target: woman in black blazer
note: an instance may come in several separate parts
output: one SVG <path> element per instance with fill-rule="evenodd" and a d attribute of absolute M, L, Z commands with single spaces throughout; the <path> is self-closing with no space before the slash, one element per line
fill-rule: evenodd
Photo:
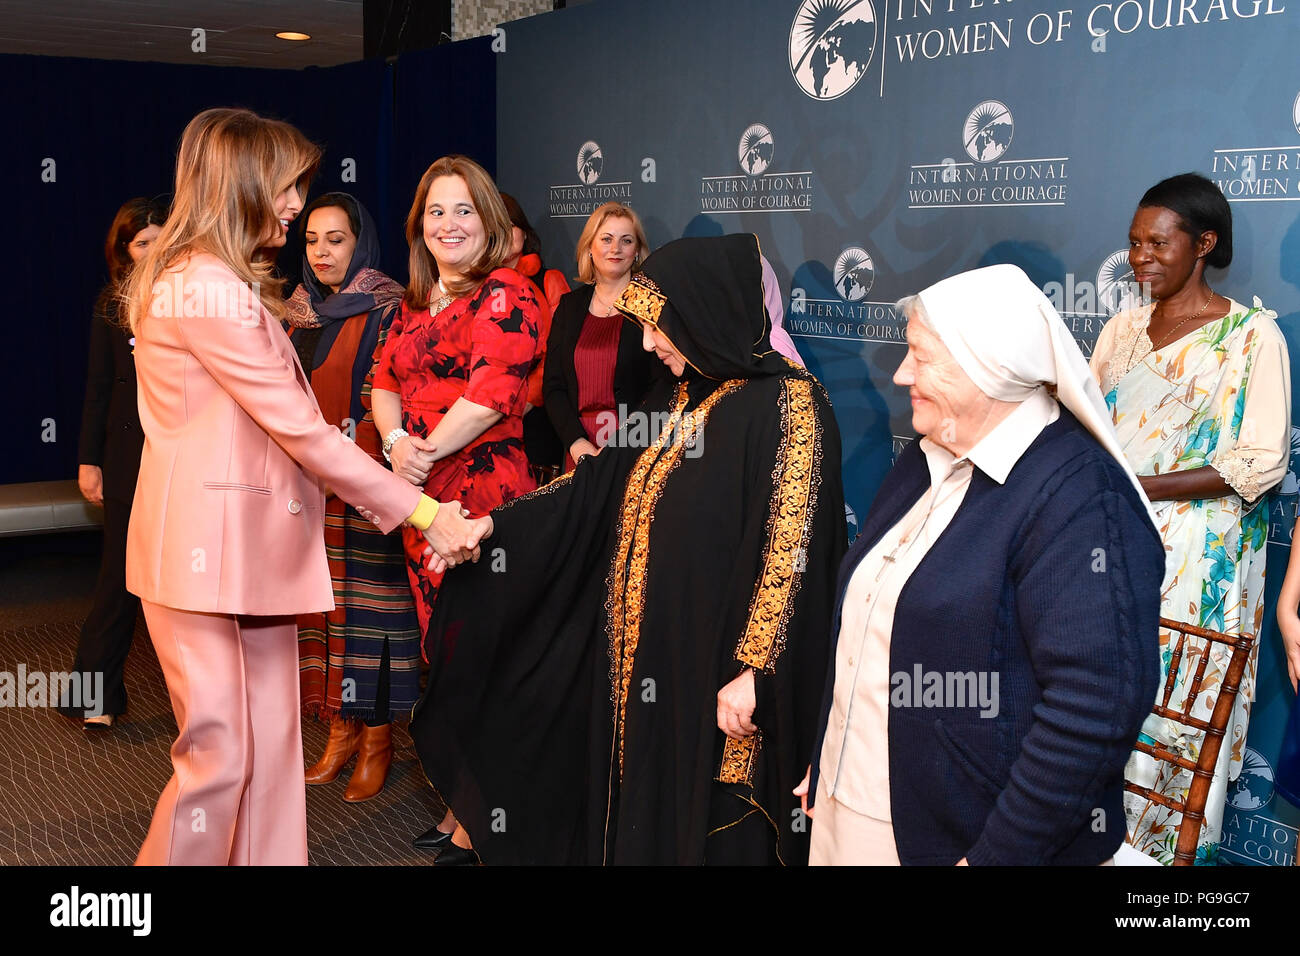
<path fill-rule="evenodd" d="M 137 387 L 131 334 L 119 320 L 117 290 L 133 264 L 143 256 L 166 218 L 166 205 L 159 201 L 136 197 L 121 206 L 108 233 L 105 249 L 110 278 L 97 300 L 91 324 L 89 358 L 79 446 L 79 487 L 85 499 L 104 508 L 103 551 L 92 607 L 81 631 L 73 673 L 103 675 L 99 700 L 85 699 L 98 688 L 95 680 L 83 681 L 81 707 L 62 710 L 68 716 L 82 720 L 86 729 L 106 728 L 128 707 L 122 672 L 132 639 L 140 601 L 125 588 L 126 536 L 144 439 L 137 408 Z"/>
<path fill-rule="evenodd" d="M 566 452 L 566 472 L 583 456 L 597 454 L 619 426 L 620 409 L 633 410 L 640 402 L 661 365 L 642 348 L 640 327 L 624 319 L 613 304 L 627 286 L 633 271 L 650 252 L 641 221 L 631 208 L 615 201 L 600 205 L 589 218 L 578 241 L 576 254 L 579 279 L 586 284 L 564 295 L 557 306 L 548 340 L 543 382 L 545 408 Z"/>

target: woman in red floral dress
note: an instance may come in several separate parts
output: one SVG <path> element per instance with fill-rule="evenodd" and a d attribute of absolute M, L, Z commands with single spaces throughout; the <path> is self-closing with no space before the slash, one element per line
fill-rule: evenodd
<path fill-rule="evenodd" d="M 372 393 L 374 419 L 395 472 L 442 501 L 459 500 L 471 514 L 482 515 L 506 501 L 534 489 L 523 444 L 522 418 L 527 402 L 527 376 L 537 360 L 539 305 L 531 285 L 515 271 L 501 266 L 511 253 L 511 221 L 493 181 L 479 165 L 464 156 L 447 156 L 433 163 L 421 178 L 406 224 L 410 278 L 399 316 L 393 322 L 376 369 Z M 422 634 L 426 629 L 442 576 L 428 570 L 423 555 L 427 544 L 418 532 L 404 536 L 408 570 Z"/>

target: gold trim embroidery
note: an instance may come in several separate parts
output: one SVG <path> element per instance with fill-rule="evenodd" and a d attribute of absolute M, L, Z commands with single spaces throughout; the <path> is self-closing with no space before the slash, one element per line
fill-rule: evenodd
<path fill-rule="evenodd" d="M 787 379 L 780 399 L 782 438 L 773 475 L 773 486 L 767 530 L 768 542 L 763 571 L 756 584 L 746 628 L 737 645 L 735 657 L 740 662 L 771 674 L 786 642 L 788 624 L 807 561 L 807 549 L 820 481 L 821 435 L 812 393 L 813 384 L 805 379 Z"/>
<path fill-rule="evenodd" d="M 626 666 L 630 678 L 630 662 L 624 662 L 624 632 L 626 625 L 626 597 L 628 585 L 627 559 L 632 548 L 637 515 L 648 476 L 664 444 L 680 420 L 688 398 L 686 386 L 678 384 L 670 416 L 655 441 L 639 457 L 629 476 L 620 509 L 617 536 L 618 543 L 608 579 L 609 599 L 607 605 L 609 640 L 611 699 L 614 703 L 615 733 L 618 749 L 618 761 L 621 775 L 623 753 L 621 735 L 624 718 L 622 690 L 622 675 Z M 643 585 L 642 577 L 637 583 L 638 591 Z"/>
<path fill-rule="evenodd" d="M 709 837 L 729 829 L 741 823 L 756 812 L 761 812 L 761 809 L 757 807 L 751 807 L 747 812 L 737 819 L 729 823 L 711 830 L 705 837 Z"/>
<path fill-rule="evenodd" d="M 614 304 L 615 308 L 623 312 L 625 317 L 639 326 L 648 325 L 665 338 L 688 366 L 703 377 L 718 381 L 723 381 L 717 377 L 703 372 L 676 344 L 659 324 L 666 298 L 653 279 L 643 273 L 637 273 Z"/>
<path fill-rule="evenodd" d="M 528 501 L 554 492 L 570 483 L 576 471 L 572 470 L 537 488 L 532 491 L 508 500 L 492 510 L 502 511 L 510 508 L 519 502 Z"/>
<path fill-rule="evenodd" d="M 758 755 L 762 746 L 762 730 L 744 739 L 725 738 L 722 756 L 718 773 L 714 779 L 725 784 L 735 784 L 753 787 L 753 777 Z"/>
<path fill-rule="evenodd" d="M 774 832 L 776 847 L 775 849 L 778 861 L 781 866 L 787 865 L 781 852 L 781 839 L 782 831 L 773 818 L 761 804 L 750 794 L 743 798 L 747 802 L 758 809 L 764 816 L 772 827 Z"/>
<path fill-rule="evenodd" d="M 715 829 L 708 834 L 710 837 L 742 822 L 755 812 L 760 812 L 772 828 L 775 845 L 775 851 L 778 862 L 781 866 L 787 866 L 781 850 L 781 828 L 777 826 L 771 814 L 753 797 L 752 792 L 746 794 L 732 793 L 739 801 L 750 808 L 744 815 L 728 824 Z M 706 862 L 708 852 L 706 846 Z"/>
<path fill-rule="evenodd" d="M 654 442 L 638 459 L 625 488 L 617 532 L 618 545 L 608 579 L 609 599 L 607 603 L 611 684 L 620 781 L 623 768 L 626 709 L 645 602 L 645 580 L 649 557 L 648 541 L 655 508 L 667 478 L 680 462 L 687 443 L 682 436 L 693 436 L 698 441 L 712 409 L 720 400 L 741 388 L 745 379 L 726 381 L 713 392 L 689 415 L 683 414 L 689 395 L 684 384 L 678 386 L 671 415 Z"/>
<path fill-rule="evenodd" d="M 663 307 L 667 300 L 655 282 L 648 275 L 638 274 L 632 277 L 628 285 L 614 304 L 616 308 L 652 325 L 657 325 Z"/>

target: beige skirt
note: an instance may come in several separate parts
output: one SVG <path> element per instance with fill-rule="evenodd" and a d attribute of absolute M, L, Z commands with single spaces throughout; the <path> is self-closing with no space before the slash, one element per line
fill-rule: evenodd
<path fill-rule="evenodd" d="M 900 866 L 891 822 L 878 820 L 850 809 L 825 792 L 825 777 L 820 777 L 818 784 L 810 837 L 811 842 L 809 864 L 825 866 Z"/>

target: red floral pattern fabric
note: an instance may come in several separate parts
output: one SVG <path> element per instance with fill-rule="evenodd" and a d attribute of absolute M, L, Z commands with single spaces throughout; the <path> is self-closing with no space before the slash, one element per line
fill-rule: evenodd
<path fill-rule="evenodd" d="M 524 449 L 522 418 L 526 405 L 528 376 L 538 359 L 540 307 L 531 284 L 512 269 L 495 270 L 475 294 L 457 299 L 435 315 L 403 305 L 390 330 L 372 386 L 400 394 L 404 429 L 413 435 L 428 437 L 459 397 L 501 413 L 503 417 L 459 451 L 435 463 L 424 486 L 425 493 L 439 501 L 459 500 L 475 517 L 535 488 Z M 423 535 L 409 526 L 403 529 L 408 571 L 423 635 L 442 579 L 425 568 Z"/>

